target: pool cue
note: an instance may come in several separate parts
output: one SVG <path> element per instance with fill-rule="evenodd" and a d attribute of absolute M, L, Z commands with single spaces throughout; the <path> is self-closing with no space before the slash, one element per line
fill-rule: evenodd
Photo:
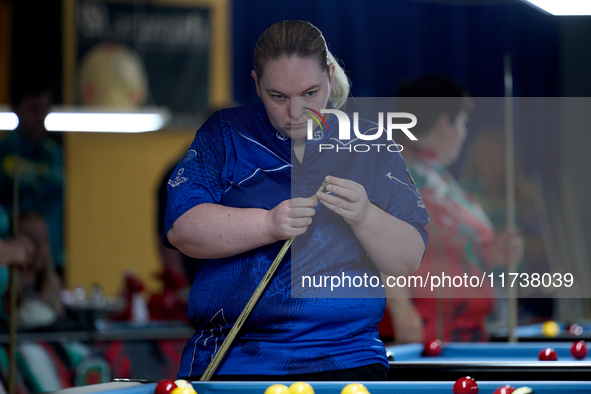
<path fill-rule="evenodd" d="M 209 381 L 211 379 L 228 350 L 236 338 L 238 333 L 254 308 L 271 279 L 274 275 L 285 254 L 296 237 L 292 237 L 286 241 L 273 262 L 268 269 L 265 275 L 257 287 L 241 313 L 232 327 L 226 338 L 201 377 L 199 381 Z M 322 191 L 328 183 L 325 180 L 317 191 Z M 317 197 L 313 197 L 317 202 Z"/>
<path fill-rule="evenodd" d="M 509 54 L 505 54 L 504 59 L 505 108 L 506 155 L 506 199 L 507 203 L 506 220 L 506 227 L 508 232 L 515 232 L 516 228 L 515 211 L 515 167 L 514 160 L 513 99 L 513 80 L 511 66 L 511 58 Z M 516 331 L 518 317 L 517 298 L 517 287 L 511 286 L 509 288 L 509 342 L 517 342 Z M 510 261 L 508 268 L 509 273 L 517 272 L 517 267 L 518 261 Z"/>
<path fill-rule="evenodd" d="M 18 271 L 16 265 L 12 264 L 9 269 L 9 288 L 10 300 L 9 323 L 9 365 L 8 388 L 8 394 L 15 394 L 16 358 L 16 343 L 17 321 Z M 18 232 L 19 218 L 19 195 L 20 171 L 19 167 L 20 163 L 20 155 L 16 154 L 14 160 L 13 193 L 13 235 L 16 236 Z"/>

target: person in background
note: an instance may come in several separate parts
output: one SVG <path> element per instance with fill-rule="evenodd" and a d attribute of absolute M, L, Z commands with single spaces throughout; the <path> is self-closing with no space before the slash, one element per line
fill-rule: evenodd
<path fill-rule="evenodd" d="M 467 192 L 478 201 L 489 217 L 496 231 L 501 232 L 506 226 L 506 153 L 505 132 L 501 129 L 485 129 L 479 131 L 471 145 L 468 153 L 467 160 L 462 170 L 461 182 Z M 538 214 L 535 208 L 534 188 L 517 164 L 515 174 L 516 226 L 524 239 L 524 258 L 519 267 L 519 272 L 550 272 L 543 242 Z M 553 300 L 549 298 L 533 298 L 527 297 L 519 299 L 520 307 L 520 322 L 525 323 L 531 323 L 540 322 L 552 319 L 553 313 Z M 501 309 L 497 308 L 492 324 L 496 323 L 501 324 L 505 323 L 506 314 Z"/>
<path fill-rule="evenodd" d="M 62 332 L 76 327 L 72 321 L 68 321 L 59 297 L 61 288 L 60 279 L 52 269 L 52 256 L 47 226 L 43 217 L 37 214 L 21 213 L 18 222 L 18 235 L 12 238 L 8 237 L 10 221 L 6 210 L 0 204 L 0 293 L 3 297 L 4 308 L 0 308 L 0 325 L 3 331 L 8 331 L 9 318 L 7 293 L 9 278 L 7 264 L 16 264 L 18 268 L 18 296 L 19 302 L 17 312 L 18 330 L 37 332 L 51 330 Z M 16 348 L 17 368 L 15 373 L 16 393 L 47 392 L 74 386 L 78 381 L 85 381 L 85 374 L 92 374 L 95 379 L 97 373 L 106 363 L 85 344 L 74 340 L 47 342 L 40 339 L 24 341 Z M 7 383 L 8 369 L 7 363 L 0 363 L 0 381 Z M 0 348 L 0 357 L 7 361 L 6 348 Z"/>
<path fill-rule="evenodd" d="M 19 220 L 19 232 L 28 237 L 33 243 L 35 250 L 30 265 L 21 268 L 19 276 L 21 299 L 19 307 L 19 329 L 33 329 L 52 326 L 65 316 L 65 309 L 59 295 L 62 289 L 62 283 L 54 268 L 52 257 L 49 232 L 45 219 L 40 215 L 32 213 L 23 213 Z"/>
<path fill-rule="evenodd" d="M 468 197 L 463 189 L 446 168 L 457 159 L 466 136 L 466 125 L 473 103 L 466 90 L 450 78 L 439 75 L 427 75 L 410 81 L 400 86 L 397 96 L 397 110 L 414 114 L 417 118 L 417 125 L 412 130 L 418 140 L 404 147 L 403 154 L 408 168 L 420 192 L 431 220 L 428 228 L 430 240 L 421 265 L 413 275 L 425 278 L 430 275 L 462 276 L 466 274 L 481 277 L 483 272 L 522 259 L 523 241 L 517 234 L 503 233 L 496 235 L 491 222 L 478 203 Z M 388 297 L 386 312 L 379 328 L 382 339 L 386 341 L 394 340 L 399 343 L 428 341 L 438 339 L 444 341 L 487 341 L 486 321 L 494 306 L 494 294 L 489 284 L 485 283 L 482 288 L 457 288 L 448 285 L 431 292 L 429 288 L 411 287 L 386 287 Z"/>
<path fill-rule="evenodd" d="M 21 233 L 14 237 L 10 237 L 10 219 L 6 210 L 0 204 L 0 298 L 3 298 L 7 291 L 9 282 L 9 276 L 8 265 L 13 264 L 23 267 L 30 265 L 33 259 L 35 252 L 35 247 L 32 241 L 28 237 Z M 6 313 L 1 307 L 2 315 Z M 4 316 L 7 323 L 7 315 Z"/>
<path fill-rule="evenodd" d="M 11 97 L 11 107 L 20 120 L 16 129 L 8 133 L 0 142 L 0 204 L 4 206 L 10 214 L 13 206 L 13 187 L 15 179 L 15 171 L 18 172 L 19 190 L 19 211 L 42 215 L 48 226 L 53 261 L 56 271 L 61 277 L 63 273 L 63 166 L 61 146 L 48 135 L 44 123 L 52 102 L 52 95 L 46 84 L 33 78 L 19 84 L 15 83 L 12 88 Z"/>

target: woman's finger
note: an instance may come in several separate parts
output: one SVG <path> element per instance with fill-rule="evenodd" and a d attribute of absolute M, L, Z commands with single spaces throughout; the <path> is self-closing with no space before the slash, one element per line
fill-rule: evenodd
<path fill-rule="evenodd" d="M 359 195 L 357 192 L 351 189 L 340 186 L 333 184 L 331 184 L 326 187 L 327 191 L 333 193 L 354 203 L 354 202 L 358 202 L 360 200 Z"/>
<path fill-rule="evenodd" d="M 323 203 L 326 203 L 331 205 L 332 206 L 337 207 L 343 210 L 350 210 L 349 206 L 348 208 L 348 203 L 343 199 L 339 197 L 325 193 L 319 192 L 317 194 L 318 199 Z"/>
<path fill-rule="evenodd" d="M 290 216 L 292 219 L 295 218 L 300 218 L 311 217 L 315 215 L 316 211 L 312 208 L 304 207 L 306 208 L 292 208 Z"/>
<path fill-rule="evenodd" d="M 309 226 L 312 222 L 312 218 L 310 217 L 304 217 L 300 218 L 292 218 L 291 221 L 291 226 L 292 228 L 305 227 Z"/>

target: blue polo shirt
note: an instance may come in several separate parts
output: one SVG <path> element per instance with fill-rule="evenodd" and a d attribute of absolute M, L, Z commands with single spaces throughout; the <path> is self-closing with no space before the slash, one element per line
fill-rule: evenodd
<path fill-rule="evenodd" d="M 388 365 L 383 345 L 379 339 L 376 326 L 381 319 L 385 308 L 385 294 L 382 285 L 366 278 L 379 277 L 379 273 L 345 221 L 319 203 L 312 224 L 305 233 L 297 238 L 244 326 L 218 371 L 221 375 L 290 375 L 349 369 L 376 363 Z M 425 227 L 429 219 L 419 194 L 409 177 L 401 155 L 384 149 L 364 152 L 344 149 L 319 149 L 320 144 L 337 144 L 338 126 L 335 115 L 328 118 L 328 128 L 307 143 L 303 163 L 292 158 L 291 141 L 277 132 L 270 123 L 262 103 L 217 111 L 199 130 L 187 154 L 175 170 L 169 182 L 164 234 L 164 243 L 169 245 L 166 234 L 175 221 L 188 210 L 201 203 L 213 203 L 231 207 L 272 209 L 282 201 L 296 197 L 309 197 L 315 193 L 327 175 L 350 179 L 364 186 L 372 203 L 416 228 L 427 243 L 428 236 Z M 204 371 L 284 243 L 280 241 L 228 258 L 201 261 L 189 298 L 189 315 L 196 333 L 185 345 L 178 377 L 201 375 Z M 354 283 L 344 287 L 316 286 L 319 279 L 332 276 L 347 277 Z M 363 132 L 375 127 L 373 123 L 359 120 L 359 129 Z M 356 287 L 365 276 L 365 283 Z"/>

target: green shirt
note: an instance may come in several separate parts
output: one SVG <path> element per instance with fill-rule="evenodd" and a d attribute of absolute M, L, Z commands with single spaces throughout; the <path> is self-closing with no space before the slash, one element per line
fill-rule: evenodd
<path fill-rule="evenodd" d="M 4 206 L 9 213 L 12 211 L 15 161 L 19 158 L 18 172 L 19 176 L 19 211 L 41 214 L 45 218 L 49 230 L 53 259 L 56 267 L 63 267 L 63 163 L 61 147 L 49 137 L 37 143 L 33 143 L 22 136 L 17 130 L 10 131 L 0 142 L 0 205 Z"/>
<path fill-rule="evenodd" d="M 9 236 L 9 216 L 6 210 L 0 205 L 0 239 L 7 239 Z M 2 299 L 8 287 L 9 277 L 9 271 L 7 266 L 0 266 L 0 300 Z"/>

